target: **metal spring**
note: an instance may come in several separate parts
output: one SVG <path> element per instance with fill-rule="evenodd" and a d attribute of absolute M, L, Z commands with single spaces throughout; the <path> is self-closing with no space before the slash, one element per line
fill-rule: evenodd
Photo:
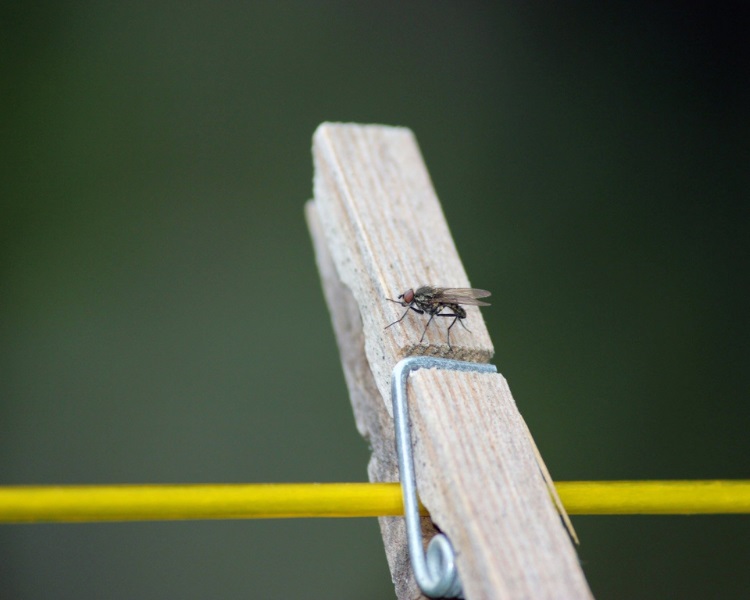
<path fill-rule="evenodd" d="M 410 373 L 421 368 L 433 368 L 458 371 L 469 371 L 487 373 L 496 373 L 498 369 L 493 365 L 422 356 L 403 359 L 393 368 L 391 384 L 396 443 L 406 523 L 407 538 L 411 562 L 416 581 L 425 595 L 434 598 L 463 598 L 462 586 L 455 562 L 455 552 L 447 536 L 441 533 L 434 536 L 430 541 L 425 555 L 422 549 L 422 539 L 410 429 L 407 396 L 407 381 Z"/>

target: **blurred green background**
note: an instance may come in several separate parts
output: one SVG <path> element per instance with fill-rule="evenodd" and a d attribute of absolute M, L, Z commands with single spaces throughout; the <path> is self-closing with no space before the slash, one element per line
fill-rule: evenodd
<path fill-rule="evenodd" d="M 648 5 L 507 6 L 422 1 L 407 3 L 47 3 L 2 3 L 0 22 L 2 167 L 0 246 L 0 484 L 365 481 L 368 449 L 356 432 L 302 211 L 312 191 L 311 135 L 322 120 L 408 125 L 416 134 L 471 281 L 493 291 L 493 306 L 483 311 L 496 346 L 496 359 L 556 479 L 750 478 L 748 285 L 749 95 L 747 24 L 725 7 L 696 12 Z M 0 598 L 391 598 L 393 594 L 376 520 L 345 520 L 0 526 Z M 582 542 L 579 558 L 598 598 L 740 598 L 750 594 L 750 518 L 743 516 L 574 518 Z"/>

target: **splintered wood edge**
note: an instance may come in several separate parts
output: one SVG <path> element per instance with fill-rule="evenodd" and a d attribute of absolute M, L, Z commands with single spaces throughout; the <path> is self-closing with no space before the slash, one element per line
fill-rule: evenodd
<path fill-rule="evenodd" d="M 395 298 L 407 289 L 426 284 L 442 287 L 471 287 L 460 259 L 416 141 L 411 131 L 406 128 L 325 123 L 318 128 L 312 141 L 315 166 L 315 201 L 329 250 L 341 280 L 351 291 L 359 307 L 365 334 L 365 351 L 386 408 L 390 412 L 390 378 L 393 365 L 404 356 L 426 354 L 477 362 L 489 362 L 495 352 L 479 308 L 466 306 L 468 332 L 457 324 L 451 331 L 452 350 L 446 344 L 446 331 L 450 319 L 436 319 L 427 331 L 424 343 L 419 342 L 428 319 L 411 311 L 401 323 L 386 330 L 386 326 L 401 317 L 405 309 L 386 298 Z"/>
<path fill-rule="evenodd" d="M 430 369 L 417 371 L 409 378 L 409 402 L 414 445 L 417 481 L 420 497 L 436 523 L 449 537 L 458 550 L 457 563 L 467 598 L 592 598 L 576 553 L 550 497 L 545 480 L 537 465 L 537 454 L 505 380 L 500 374 L 462 373 Z"/>

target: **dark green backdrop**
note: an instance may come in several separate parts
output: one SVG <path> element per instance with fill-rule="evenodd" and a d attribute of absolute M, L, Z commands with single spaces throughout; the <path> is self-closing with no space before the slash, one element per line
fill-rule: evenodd
<path fill-rule="evenodd" d="M 322 120 L 406 125 L 415 131 L 471 281 L 494 292 L 492 307 L 483 311 L 497 350 L 497 361 L 556 479 L 750 478 L 748 420 L 748 120 L 747 26 L 726 6 L 701 12 L 628 4 L 626 8 L 528 6 L 430 2 L 394 3 L 49 3 L 46 7 L 4 2 L 0 10 L 2 213 L 0 228 L 0 483 L 229 482 L 364 481 L 368 452 L 355 427 L 301 209 L 312 191 L 311 134 Z M 375 520 L 0 526 L 0 598 L 390 598 L 392 590 Z M 577 517 L 580 556 L 594 593 L 601 598 L 733 598 L 750 594 L 750 517 Z"/>

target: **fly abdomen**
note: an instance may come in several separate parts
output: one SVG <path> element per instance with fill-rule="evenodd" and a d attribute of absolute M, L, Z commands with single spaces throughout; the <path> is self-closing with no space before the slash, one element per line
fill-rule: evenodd
<path fill-rule="evenodd" d="M 447 303 L 441 306 L 451 311 L 458 319 L 462 319 L 466 318 L 467 314 L 464 308 L 457 304 Z"/>

